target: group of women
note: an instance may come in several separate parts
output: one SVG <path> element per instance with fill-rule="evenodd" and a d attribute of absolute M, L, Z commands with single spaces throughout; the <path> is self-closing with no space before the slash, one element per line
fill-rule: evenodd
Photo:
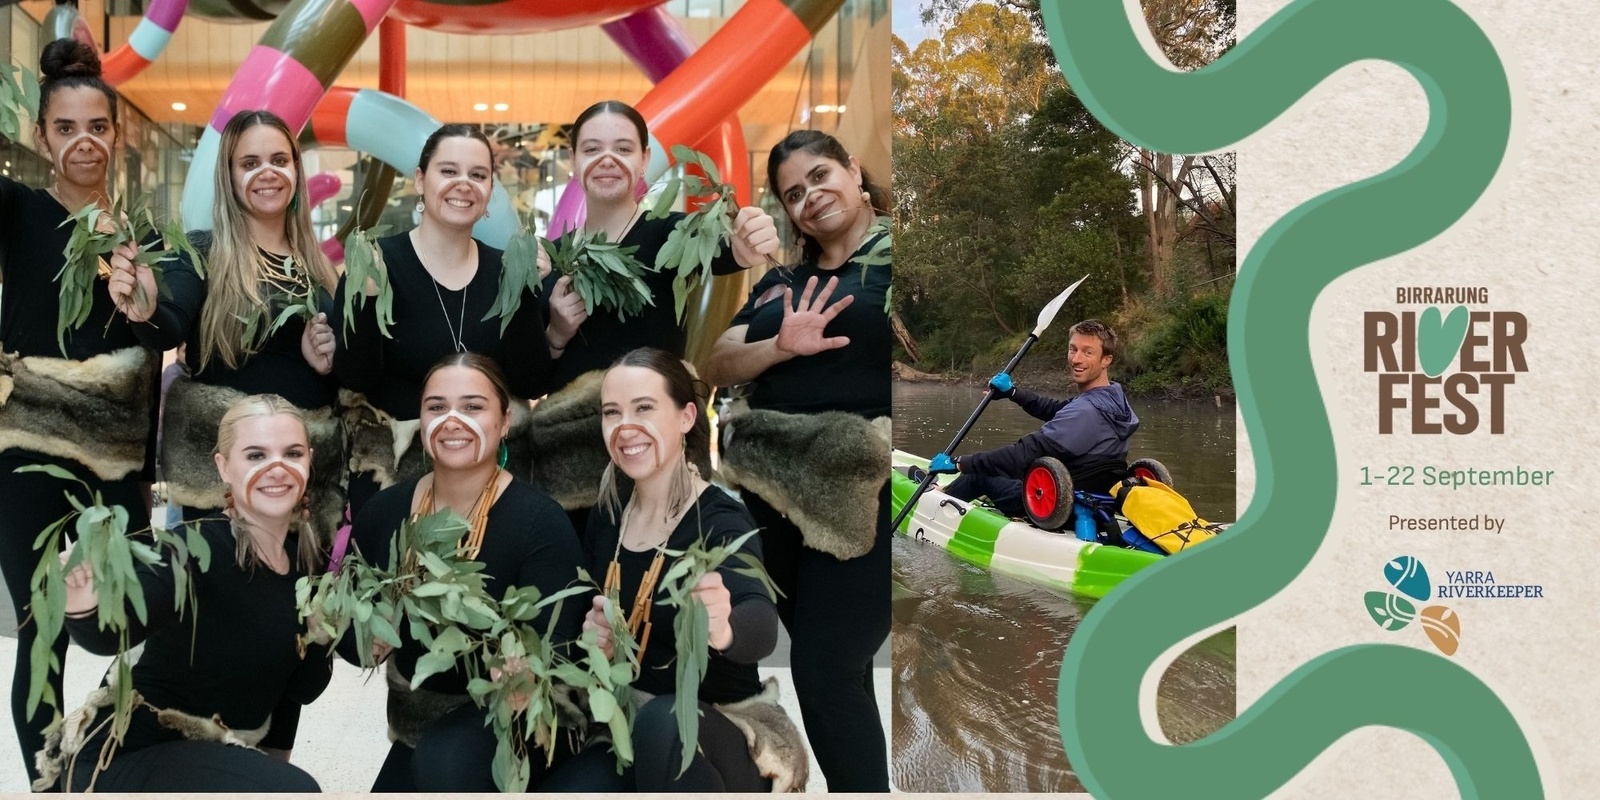
<path fill-rule="evenodd" d="M 887 503 L 882 501 L 868 554 L 845 559 L 804 546 L 807 534 L 749 489 L 736 498 L 707 475 L 711 387 L 741 387 L 753 409 L 804 415 L 836 410 L 873 419 L 889 415 L 888 267 L 852 264 L 884 234 L 876 214 L 888 201 L 832 136 L 799 130 L 772 150 L 767 179 L 802 241 L 799 264 L 766 272 L 713 352 L 702 382 L 685 363 L 669 274 L 646 274 L 655 304 L 627 322 L 600 308 L 591 315 L 569 278 L 549 273 L 508 320 L 488 317 L 502 279 L 502 252 L 472 239 L 472 226 L 486 214 L 495 171 L 490 143 L 470 126 L 444 126 L 426 141 L 415 176 L 419 222 L 414 230 L 378 240 L 392 294 L 392 323 L 379 319 L 376 283 L 348 288 L 314 241 L 300 151 L 292 131 L 269 111 L 240 111 L 223 129 L 211 235 L 193 238 L 205 265 L 174 261 L 164 271 L 165 294 L 131 242 L 110 253 L 95 284 L 89 322 L 56 343 L 58 283 L 71 214 L 91 203 L 110 208 L 107 176 L 117 139 L 116 101 L 91 48 L 65 39 L 45 48 L 36 143 L 54 164 L 53 185 L 35 190 L 0 177 L 0 505 L 0 571 L 23 619 L 39 552 L 37 534 L 94 493 L 129 512 L 129 531 L 149 527 L 147 485 L 157 469 L 217 556 L 194 584 L 197 614 L 172 613 L 173 574 L 141 567 L 149 619 L 130 624 L 129 641 L 146 645 L 132 678 L 142 702 L 119 749 L 102 759 L 103 730 L 74 748 L 44 747 L 49 708 L 25 714 L 34 626 L 24 618 L 12 684 L 13 721 L 35 788 L 165 791 L 315 791 L 317 783 L 289 760 L 302 707 L 320 695 L 332 674 L 327 649 L 298 647 L 294 581 L 328 570 L 340 519 L 353 518 L 352 547 L 371 563 L 388 564 L 391 537 L 404 520 L 450 507 L 470 523 L 459 554 L 483 564 L 492 592 L 535 585 L 544 596 L 571 585 L 581 566 L 629 605 L 650 609 L 636 681 L 635 762 L 621 774 L 604 743 L 534 758 L 533 790 L 760 791 L 794 778 L 758 750 L 803 751 L 795 742 L 751 742 L 733 717 L 764 693 L 755 666 L 773 651 L 780 622 L 793 640 L 792 675 L 810 747 L 832 791 L 887 791 L 886 747 L 869 669 L 890 628 Z M 424 646 L 410 638 L 369 654 L 388 662 L 390 749 L 374 791 L 491 791 L 495 739 L 467 694 L 462 666 L 409 686 Z M 638 190 L 648 158 L 646 122 L 629 106 L 609 100 L 584 111 L 571 130 L 576 168 L 588 208 L 584 231 L 630 247 L 648 265 L 682 215 L 646 219 Z M 695 761 L 680 775 L 672 700 L 673 614 L 657 582 L 668 554 L 699 538 L 722 544 L 760 527 L 743 549 L 761 560 L 780 591 L 775 603 L 756 581 L 725 566 L 694 587 L 709 614 L 709 668 L 698 695 L 703 715 Z M 567 513 L 510 458 L 512 430 L 533 399 L 560 391 L 592 371 L 604 370 L 595 410 L 609 462 L 591 513 Z M 714 269 L 719 275 L 766 263 L 782 246 L 772 217 L 746 207 Z M 119 637 L 97 628 L 94 574 L 83 565 L 67 576 L 67 632 L 90 651 L 115 651 Z M 592 604 L 564 604 L 552 630 L 562 643 L 586 634 L 613 647 L 600 596 Z M 186 369 L 161 398 L 157 375 L 162 351 L 181 346 Z M 67 470 L 84 486 L 16 468 L 41 463 Z M 274 329 L 271 324 L 291 301 L 307 307 Z M 348 639 L 330 648 L 353 661 L 362 656 Z M 369 295 L 344 317 L 345 292 Z M 381 445 L 363 451 L 362 430 Z"/>

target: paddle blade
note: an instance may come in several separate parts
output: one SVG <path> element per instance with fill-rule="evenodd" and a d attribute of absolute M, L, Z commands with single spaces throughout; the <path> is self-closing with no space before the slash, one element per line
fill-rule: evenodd
<path fill-rule="evenodd" d="M 1088 274 L 1063 291 L 1042 309 L 1038 317 L 1036 327 L 1032 330 L 1033 337 L 1039 337 L 1050 325 L 1057 314 L 1074 291 L 1087 279 Z"/>

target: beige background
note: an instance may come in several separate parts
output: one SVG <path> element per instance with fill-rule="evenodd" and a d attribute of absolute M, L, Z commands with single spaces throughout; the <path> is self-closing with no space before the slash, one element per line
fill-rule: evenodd
<path fill-rule="evenodd" d="M 1454 659 L 1488 683 L 1519 719 L 1538 757 L 1548 797 L 1590 797 L 1598 794 L 1596 747 L 1600 742 L 1600 691 L 1592 667 L 1598 636 L 1588 618 L 1595 565 L 1596 487 L 1600 482 L 1586 466 L 1596 453 L 1596 396 L 1588 391 L 1596 347 L 1589 309 L 1598 293 L 1596 199 L 1584 187 L 1596 161 L 1600 65 L 1585 3 L 1554 1 L 1456 0 L 1487 32 L 1505 62 L 1513 93 L 1513 139 L 1491 191 L 1453 229 L 1416 250 L 1346 275 L 1323 291 L 1309 320 L 1316 372 L 1334 430 L 1340 483 L 1333 529 L 1307 570 L 1273 600 L 1239 620 L 1239 704 L 1246 708 L 1293 669 L 1328 649 L 1361 642 L 1397 643 L 1432 650 L 1421 630 L 1381 631 L 1360 608 L 1364 591 L 1387 588 L 1380 570 L 1385 559 L 1408 553 L 1423 559 L 1437 586 L 1445 569 L 1492 569 L 1499 583 L 1543 583 L 1548 600 L 1449 599 L 1463 622 L 1462 645 Z M 1507 390 L 1507 436 L 1376 436 L 1376 377 L 1361 372 L 1360 325 L 1363 310 L 1395 310 L 1396 285 L 1488 286 L 1492 308 L 1522 311 L 1529 317 L 1528 372 Z M 1368 63 L 1340 71 L 1240 149 L 1241 241 L 1252 244 L 1277 218 L 1316 194 L 1370 176 L 1398 162 L 1413 147 L 1426 122 L 1426 101 L 1413 79 L 1392 64 Z M 1370 728 L 1345 736 L 1276 795 L 1299 798 L 1379 797 L 1454 798 L 1458 795 L 1444 762 L 1421 739 L 1398 730 Z M 1557 469 L 1555 489 L 1494 488 L 1452 492 L 1435 488 L 1359 487 L 1360 467 L 1389 464 Z M 1488 513 L 1509 518 L 1505 534 L 1387 531 L 1390 513 L 1425 515 Z M 1286 3 L 1247 0 L 1239 5 L 1241 39 Z M 1250 451 L 1240 426 L 1239 501 L 1243 510 L 1254 484 Z"/>

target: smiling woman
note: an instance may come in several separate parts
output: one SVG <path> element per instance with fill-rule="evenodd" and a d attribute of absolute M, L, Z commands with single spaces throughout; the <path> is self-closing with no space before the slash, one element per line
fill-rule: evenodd
<path fill-rule="evenodd" d="M 536 587 L 545 598 L 564 588 L 576 574 L 581 558 L 576 537 L 562 509 L 540 490 L 506 472 L 497 462 L 511 424 L 510 405 L 514 401 L 494 361 L 471 352 L 449 355 L 426 373 L 420 395 L 422 440 L 434 467 L 427 475 L 400 482 L 376 495 L 356 519 L 352 536 L 368 564 L 391 564 L 391 539 L 404 520 L 449 508 L 470 522 L 460 543 L 462 559 L 481 562 L 490 592 L 500 597 L 511 587 Z M 477 733 L 487 734 L 484 712 L 467 697 L 467 667 L 459 663 L 450 671 L 432 675 L 413 690 L 410 682 L 427 647 L 410 636 L 410 626 L 401 626 L 402 646 L 391 654 L 382 644 L 376 660 L 388 659 L 390 750 L 371 791 L 497 791 L 490 769 L 496 742 L 489 734 L 486 752 L 461 745 L 482 742 Z M 539 631 L 549 630 L 551 615 L 556 614 L 554 642 L 562 647 L 578 635 L 583 610 L 574 603 L 544 610 L 531 624 Z M 360 659 L 351 634 L 341 646 L 340 655 L 357 664 Z M 545 764 L 543 753 L 529 759 L 536 771 Z"/>
<path fill-rule="evenodd" d="M 332 366 L 344 388 L 364 394 L 356 442 L 356 474 L 350 478 L 351 511 L 356 514 L 377 490 L 423 473 L 421 450 L 409 429 L 417 425 L 422 384 L 431 367 L 446 355 L 471 352 L 488 357 L 506 376 L 506 387 L 514 398 L 538 397 L 547 391 L 550 365 L 541 305 L 527 291 L 509 323 L 489 314 L 500 289 L 503 252 L 472 238 L 472 226 L 487 214 L 494 173 L 492 150 L 483 134 L 469 125 L 444 125 L 425 142 L 414 178 L 421 196 L 418 204 L 419 226 L 410 232 L 379 239 L 378 246 L 392 292 L 392 321 L 386 333 L 379 325 L 377 286 L 351 287 L 343 277 L 336 297 L 365 291 L 368 300 L 347 318 L 342 303 L 334 304 L 333 327 L 339 332 Z M 507 466 L 516 474 L 526 477 L 528 466 L 518 451 Z M 513 425 L 526 416 L 526 401 L 513 399 Z"/>
<path fill-rule="evenodd" d="M 128 509 L 130 530 L 148 526 L 147 498 L 138 482 L 150 479 L 149 445 L 154 423 L 157 357 L 141 344 L 137 323 L 120 308 L 109 290 L 110 281 L 87 276 L 89 307 L 83 327 L 65 332 L 57 344 L 58 321 L 73 315 L 61 313 L 63 253 L 72 235 L 71 216 L 86 206 L 108 207 L 107 171 L 118 137 L 115 96 L 100 76 L 100 64 L 94 49 L 71 39 L 48 44 L 41 58 L 40 108 L 34 135 L 40 150 L 52 160 L 54 179 L 48 188 L 34 189 L 0 176 L 0 261 L 5 292 L 0 293 L 0 378 L 9 388 L 0 403 L 0 535 L 0 568 L 15 608 L 27 607 L 31 576 L 45 554 L 33 549 L 42 529 L 74 510 L 65 489 L 81 504 L 90 501 L 88 489 L 100 493 L 104 501 Z M 31 619 L 24 619 L 18 630 L 18 657 L 11 685 L 13 723 L 30 779 L 38 777 L 33 756 L 39 749 L 52 712 L 42 704 L 31 717 L 27 712 L 31 649 L 39 629 Z M 43 473 L 15 474 L 16 468 L 39 465 L 59 466 L 88 483 L 85 491 Z M 135 249 L 131 243 L 116 250 L 121 266 L 110 277 L 130 289 L 137 277 L 125 258 Z M 64 660 L 67 638 L 62 633 L 53 644 L 54 657 Z M 63 694 L 59 675 L 48 680 L 57 703 Z M 101 277 L 112 272 L 102 261 Z"/>

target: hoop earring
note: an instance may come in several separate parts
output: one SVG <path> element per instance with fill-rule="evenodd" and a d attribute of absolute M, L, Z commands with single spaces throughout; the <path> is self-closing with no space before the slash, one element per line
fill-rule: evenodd
<path fill-rule="evenodd" d="M 691 468 L 687 461 L 686 449 L 680 451 L 680 459 L 673 478 L 668 500 L 668 507 L 671 513 L 675 515 L 690 501 L 692 492 L 692 475 Z"/>
<path fill-rule="evenodd" d="M 491 215 L 490 209 L 486 206 L 482 219 L 490 219 Z"/>

